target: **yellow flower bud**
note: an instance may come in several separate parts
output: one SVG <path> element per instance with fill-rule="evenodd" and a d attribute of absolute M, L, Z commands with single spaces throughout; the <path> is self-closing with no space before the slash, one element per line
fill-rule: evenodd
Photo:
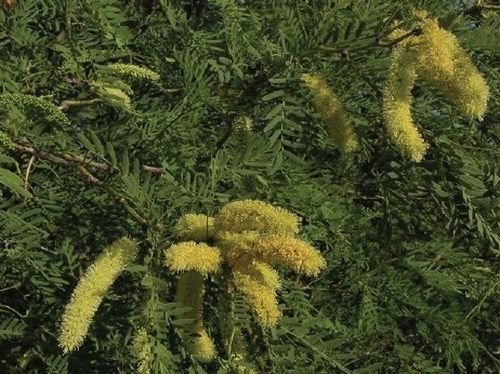
<path fill-rule="evenodd" d="M 91 321 L 103 298 L 109 288 L 122 271 L 135 259 L 137 252 L 137 243 L 125 237 L 114 241 L 109 247 L 105 248 L 103 252 L 87 270 L 72 293 L 70 301 L 67 305 L 63 314 L 59 337 L 59 345 L 66 353 L 78 348 L 82 343 L 88 331 Z"/>
<path fill-rule="evenodd" d="M 281 316 L 281 312 L 279 310 L 275 290 L 267 285 L 261 280 L 257 279 L 251 274 L 242 269 L 233 272 L 233 281 L 236 289 L 242 293 L 245 297 L 252 310 L 263 327 L 274 327 Z"/>
<path fill-rule="evenodd" d="M 183 242 L 173 245 L 165 251 L 165 266 L 174 271 L 187 271 L 194 270 L 204 275 L 218 271 L 220 267 L 222 259 L 220 251 L 217 247 L 212 247 L 204 243 L 197 243 L 193 241 Z"/>
<path fill-rule="evenodd" d="M 115 63 L 107 66 L 106 68 L 112 72 L 120 75 L 129 76 L 134 78 L 138 78 L 152 81 L 156 81 L 160 79 L 160 75 L 148 68 L 137 66 L 138 65 L 119 63 Z"/>

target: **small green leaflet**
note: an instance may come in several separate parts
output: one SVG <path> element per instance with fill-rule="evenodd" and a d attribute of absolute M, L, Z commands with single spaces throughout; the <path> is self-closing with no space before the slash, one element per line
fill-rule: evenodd
<path fill-rule="evenodd" d="M 4 168 L 0 168 L 0 184 L 4 185 L 15 193 L 24 197 L 32 198 L 32 194 L 24 189 L 24 183 L 22 179 L 14 173 Z"/>

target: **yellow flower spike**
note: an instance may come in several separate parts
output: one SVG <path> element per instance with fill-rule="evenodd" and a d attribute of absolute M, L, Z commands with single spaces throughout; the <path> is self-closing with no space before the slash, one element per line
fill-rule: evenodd
<path fill-rule="evenodd" d="M 128 265 L 134 261 L 137 253 L 137 243 L 125 237 L 115 241 L 103 251 L 92 265 L 87 269 L 74 290 L 71 296 L 70 302 L 66 306 L 63 315 L 58 339 L 59 345 L 65 353 L 75 350 L 81 345 L 87 333 L 92 319 L 107 291 L 119 275 Z"/>
<path fill-rule="evenodd" d="M 419 133 L 411 116 L 412 98 L 411 91 L 414 85 L 416 77 L 415 66 L 413 61 L 413 54 L 407 52 L 405 48 L 399 47 L 394 50 L 387 80 L 383 92 L 383 114 L 388 135 L 390 139 L 401 152 L 412 160 L 417 162 L 421 161 L 428 147 Z"/>
<path fill-rule="evenodd" d="M 266 263 L 262 262 L 255 262 L 247 268 L 246 272 L 250 275 L 256 280 L 268 287 L 276 291 L 281 285 L 279 275 L 276 270 Z"/>
<path fill-rule="evenodd" d="M 350 153 L 358 150 L 360 146 L 358 137 L 354 131 L 352 124 L 347 115 L 340 101 L 333 91 L 329 87 L 324 79 L 317 75 L 307 74 L 303 74 L 301 78 L 313 94 L 313 104 L 323 120 L 327 125 L 327 129 L 334 142 L 341 151 L 346 153 Z"/>
<path fill-rule="evenodd" d="M 199 272 L 191 271 L 181 274 L 178 283 L 175 301 L 183 304 L 184 306 L 191 307 L 191 311 L 187 313 L 186 317 L 195 320 L 191 327 L 190 336 L 185 335 L 185 339 L 188 340 L 188 350 L 194 357 L 201 361 L 205 362 L 214 358 L 216 353 L 214 344 L 208 335 L 203 325 L 202 317 L 203 313 L 203 287 L 204 289 L 203 277 Z"/>
<path fill-rule="evenodd" d="M 489 96 L 489 88 L 484 78 L 475 67 L 466 52 L 461 48 L 457 39 L 452 33 L 441 28 L 436 19 L 427 19 L 424 14 L 421 18 L 420 23 L 422 34 L 418 39 L 416 47 L 416 63 L 418 75 L 438 89 L 465 115 L 471 118 L 482 118 L 486 110 Z"/>
<path fill-rule="evenodd" d="M 236 233 L 224 232 L 219 235 L 219 239 L 216 243 L 217 245 L 223 252 L 224 257 L 231 267 L 246 267 L 253 263 L 257 252 L 253 243 L 259 238 L 260 234 L 256 231 L 245 231 L 241 233 Z"/>
<path fill-rule="evenodd" d="M 281 313 L 278 307 L 275 290 L 262 282 L 243 270 L 233 271 L 233 281 L 235 286 L 245 297 L 252 310 L 263 327 L 274 327 L 281 316 Z"/>
<path fill-rule="evenodd" d="M 421 33 L 416 42 L 416 48 L 418 51 L 415 56 L 417 65 L 420 67 L 420 72 L 428 79 L 434 81 L 439 80 L 444 75 L 449 76 L 454 74 L 457 60 L 457 54 L 461 49 L 457 38 L 451 33 L 441 28 L 438 23 L 437 19 L 430 19 L 424 16 L 420 19 L 419 26 Z"/>
<path fill-rule="evenodd" d="M 298 216 L 291 212 L 281 207 L 275 207 L 265 202 L 257 200 L 242 200 L 232 202 L 227 204 L 220 210 L 219 214 L 215 217 L 214 224 L 217 236 L 223 235 L 225 231 L 236 233 L 253 230 L 260 232 L 277 233 L 288 233 L 292 234 L 298 232 L 300 220 Z"/>
<path fill-rule="evenodd" d="M 217 247 L 212 247 L 204 243 L 197 243 L 193 241 L 183 242 L 173 245 L 165 251 L 165 258 L 164 265 L 173 271 L 187 271 L 194 270 L 204 275 L 212 273 L 218 272 L 221 266 L 222 258 L 220 251 Z"/>
<path fill-rule="evenodd" d="M 207 334 L 206 330 L 203 329 L 197 332 L 196 331 L 197 336 L 193 337 L 189 347 L 191 354 L 198 360 L 202 362 L 208 362 L 212 360 L 215 356 L 216 352 L 215 346 L 211 338 Z"/>
<path fill-rule="evenodd" d="M 275 234 L 261 237 L 254 245 L 259 254 L 260 260 L 273 264 L 281 264 L 286 266 L 298 273 L 313 276 L 317 275 L 322 269 L 326 267 L 326 261 L 317 250 L 307 243 L 299 239 L 284 235 Z"/>
<path fill-rule="evenodd" d="M 137 372 L 140 374 L 147 374 L 151 372 L 151 361 L 153 357 L 152 351 L 147 332 L 144 328 L 140 328 L 137 333 L 133 339 L 132 346 L 132 351 L 135 357 L 137 364 Z"/>
<path fill-rule="evenodd" d="M 447 95 L 450 99 L 459 109 L 463 114 L 470 118 L 475 118 L 482 120 L 487 108 L 487 105 L 490 93 L 489 92 L 489 88 L 485 79 L 477 70 L 470 61 L 466 55 L 460 62 L 459 67 L 459 71 L 453 83 L 449 85 L 449 92 Z"/>
<path fill-rule="evenodd" d="M 214 219 L 203 214 L 185 214 L 178 220 L 175 226 L 174 230 L 176 235 L 180 240 L 187 241 L 205 241 L 214 236 Z"/>

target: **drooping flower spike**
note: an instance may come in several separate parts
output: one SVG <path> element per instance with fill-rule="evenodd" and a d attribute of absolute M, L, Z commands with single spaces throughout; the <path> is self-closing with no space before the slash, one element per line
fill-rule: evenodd
<path fill-rule="evenodd" d="M 411 92 L 417 76 L 415 71 L 414 56 L 406 52 L 406 48 L 402 46 L 397 48 L 392 54 L 388 77 L 383 92 L 383 114 L 388 135 L 392 143 L 407 157 L 416 162 L 421 161 L 428 147 L 419 132 L 412 118 L 412 102 L 413 100 Z"/>
<path fill-rule="evenodd" d="M 233 281 L 236 288 L 245 296 L 248 303 L 263 327 L 274 327 L 281 316 L 276 296 L 276 289 L 269 285 L 260 274 L 253 274 L 252 269 L 242 269 L 233 271 Z"/>
<path fill-rule="evenodd" d="M 117 240 L 105 249 L 92 265 L 87 269 L 74 290 L 71 296 L 70 302 L 66 306 L 62 318 L 58 340 L 60 346 L 66 353 L 77 349 L 82 343 L 87 333 L 93 317 L 106 293 L 116 279 L 125 268 L 134 261 L 137 253 L 137 243 L 125 237 Z"/>
<path fill-rule="evenodd" d="M 440 27 L 437 19 L 429 18 L 426 12 L 415 12 L 420 33 L 403 40 L 395 48 L 392 54 L 388 77 L 383 92 L 383 110 L 384 120 L 390 140 L 399 148 L 401 152 L 412 160 L 417 162 L 421 161 L 428 147 L 419 133 L 411 115 L 411 109 L 412 97 L 411 92 L 417 76 L 426 81 L 436 88 L 467 117 L 481 120 L 486 110 L 489 96 L 489 88 L 484 78 L 474 65 L 471 60 L 454 35 Z M 392 33 L 391 37 L 395 39 L 408 31 L 399 29 Z"/>
<path fill-rule="evenodd" d="M 259 235 L 254 232 L 251 231 L 242 233 L 227 233 L 219 243 L 219 245 L 223 250 L 229 264 L 236 268 L 249 266 L 256 261 L 285 266 L 298 273 L 310 276 L 316 275 L 326 266 L 326 262 L 319 252 L 307 243 L 290 235 L 280 234 L 275 234 Z"/>
<path fill-rule="evenodd" d="M 189 331 L 189 334 L 185 334 L 184 339 L 188 340 L 188 349 L 192 355 L 201 361 L 210 361 L 215 355 L 215 346 L 208 334 L 203 324 L 203 298 L 204 284 L 203 276 L 199 273 L 195 271 L 190 271 L 181 274 L 178 283 L 175 301 L 181 303 L 187 307 L 191 307 L 191 310 L 187 313 L 186 317 L 195 320 Z"/>
<path fill-rule="evenodd" d="M 327 125 L 327 130 L 333 141 L 342 152 L 350 153 L 358 150 L 360 146 L 358 137 L 354 130 L 351 122 L 342 104 L 337 96 L 330 88 L 325 80 L 318 75 L 310 74 L 303 74 L 302 79 L 306 85 L 311 91 L 313 95 L 312 100 L 315 108 L 321 117 L 322 121 Z"/>
<path fill-rule="evenodd" d="M 298 230 L 299 218 L 292 213 L 263 202 L 254 200 L 244 200 L 230 203 L 225 206 L 215 218 L 217 245 L 221 250 L 226 261 L 232 270 L 234 287 L 245 296 L 258 321 L 265 327 L 274 326 L 280 317 L 276 295 L 276 291 L 279 285 L 279 279 L 278 275 L 271 265 L 283 265 L 298 273 L 310 276 L 316 275 L 326 266 L 326 262 L 319 252 L 307 243 L 294 237 Z M 231 223 L 233 224 L 218 224 L 218 222 Z"/>
<path fill-rule="evenodd" d="M 474 65 L 464 49 L 460 45 L 457 38 L 450 32 L 440 27 L 437 19 L 428 17 L 426 12 L 417 12 L 416 16 L 419 20 L 419 26 L 423 32 L 415 40 L 417 74 L 438 89 L 466 116 L 470 118 L 476 118 L 481 120 L 486 110 L 489 96 L 489 88 L 484 78 Z"/>

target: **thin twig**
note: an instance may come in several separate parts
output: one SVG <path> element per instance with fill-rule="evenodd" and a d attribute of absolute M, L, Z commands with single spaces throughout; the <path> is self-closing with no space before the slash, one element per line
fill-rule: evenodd
<path fill-rule="evenodd" d="M 4 292 L 12 289 L 16 289 L 20 287 L 23 284 L 20 282 L 18 282 L 13 285 L 6 287 L 2 289 L 0 289 L 0 292 Z"/>
<path fill-rule="evenodd" d="M 34 157 L 45 160 L 64 167 L 74 167 L 80 175 L 87 183 L 101 188 L 116 199 L 135 220 L 144 226 L 149 226 L 149 222 L 136 210 L 132 207 L 127 199 L 117 191 L 106 184 L 90 172 L 87 168 L 89 166 L 104 171 L 110 171 L 109 165 L 86 160 L 81 156 L 70 155 L 66 154 L 60 155 L 54 155 L 45 151 L 37 150 L 30 145 L 15 143 L 14 147 L 19 151 L 30 154 Z M 143 170 L 150 173 L 161 174 L 161 168 L 145 165 L 142 166 Z"/>
<path fill-rule="evenodd" d="M 404 40 L 412 36 L 418 35 L 422 32 L 421 31 L 420 29 L 414 29 L 409 32 L 408 32 L 401 36 L 395 39 L 385 43 L 380 41 L 379 40 L 378 45 L 382 47 L 386 47 L 390 48 Z"/>
<path fill-rule="evenodd" d="M 30 154 L 40 159 L 43 159 L 62 166 L 69 166 L 73 163 L 75 163 L 94 168 L 101 171 L 110 172 L 118 171 L 118 168 L 105 163 L 89 160 L 83 156 L 66 153 L 58 155 L 36 149 L 31 144 L 23 143 L 15 143 L 14 146 L 15 149 L 24 153 Z M 141 169 L 145 172 L 153 174 L 163 174 L 163 169 L 159 167 L 148 165 L 142 165 Z"/>
<path fill-rule="evenodd" d="M 91 173 L 82 165 L 77 165 L 76 169 L 87 183 L 100 187 L 114 197 L 127 211 L 137 222 L 144 226 L 150 226 L 147 220 L 131 206 L 125 197 L 111 187 L 106 185 L 100 180 Z"/>
<path fill-rule="evenodd" d="M 77 107 L 93 105 L 93 104 L 102 102 L 103 101 L 99 98 L 93 98 L 95 99 L 81 100 L 64 100 L 60 103 L 59 108 L 60 110 L 64 111 L 68 110 L 73 107 Z"/>
<path fill-rule="evenodd" d="M 391 48 L 402 41 L 412 36 L 420 34 L 420 29 L 415 29 L 395 39 L 388 42 L 383 42 L 377 38 L 373 43 L 361 46 L 349 48 L 349 47 L 342 48 L 332 47 L 324 45 L 320 45 L 319 48 L 322 51 L 329 52 L 346 54 L 347 55 L 351 52 L 356 51 L 373 48 Z"/>
<path fill-rule="evenodd" d="M 28 163 L 25 176 L 24 187 L 25 191 L 28 191 L 29 179 L 30 174 L 33 163 L 35 159 L 35 155 L 32 155 Z"/>

